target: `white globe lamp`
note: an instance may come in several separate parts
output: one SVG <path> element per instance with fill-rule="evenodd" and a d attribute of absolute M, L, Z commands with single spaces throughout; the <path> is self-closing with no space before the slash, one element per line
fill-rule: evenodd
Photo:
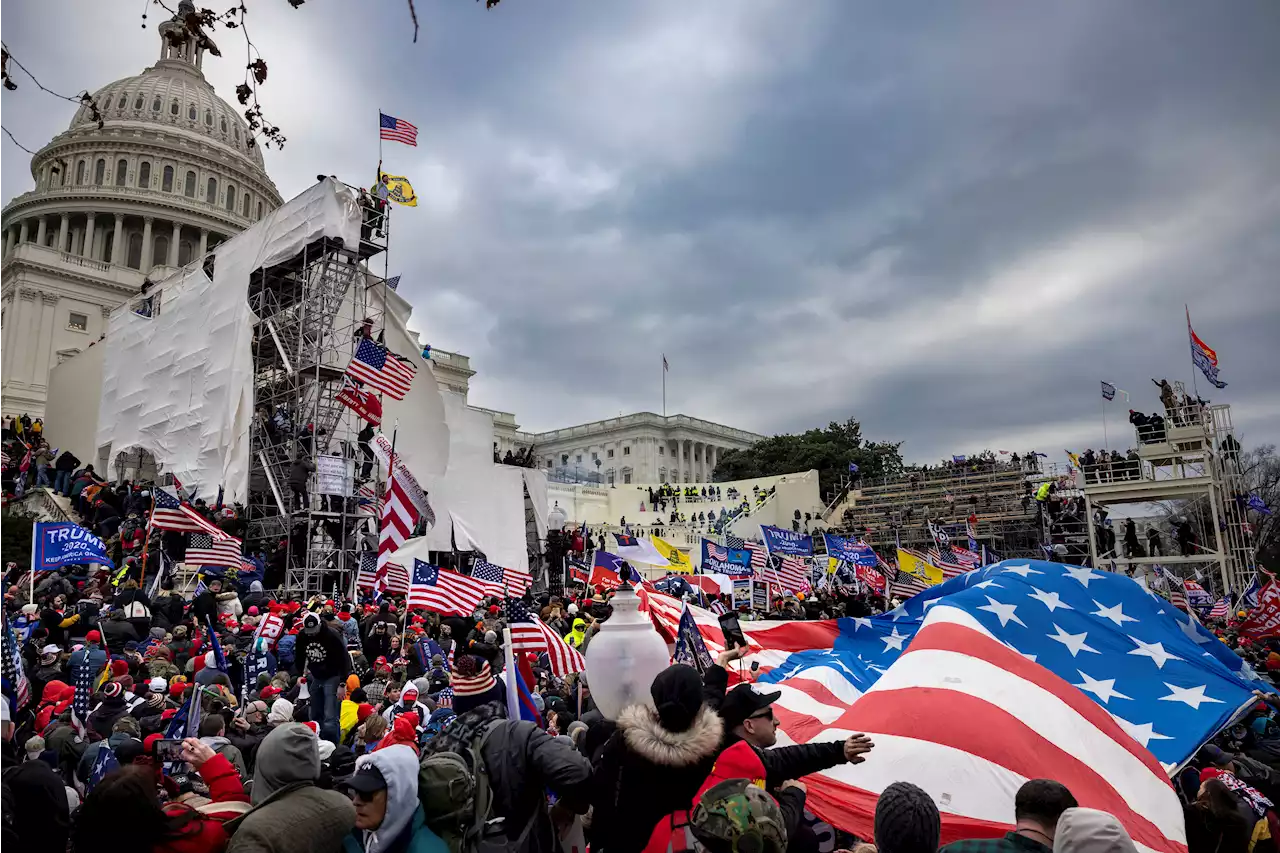
<path fill-rule="evenodd" d="M 628 584 L 623 584 L 611 602 L 613 612 L 589 643 L 586 654 L 587 672 L 592 696 L 605 719 L 615 720 L 624 708 L 637 702 L 653 706 L 650 690 L 654 678 L 671 664 L 666 643 L 654 628 L 647 615 L 639 611 L 639 599 Z"/>

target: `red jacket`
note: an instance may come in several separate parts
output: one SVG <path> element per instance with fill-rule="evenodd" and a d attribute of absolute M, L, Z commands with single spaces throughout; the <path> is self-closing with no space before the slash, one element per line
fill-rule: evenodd
<path fill-rule="evenodd" d="M 228 845 L 229 837 L 223 827 L 223 821 L 233 819 L 243 814 L 242 810 L 217 811 L 216 803 L 249 802 L 236 770 L 223 755 L 216 754 L 200 768 L 200 774 L 208 786 L 212 803 L 194 815 L 181 834 L 154 848 L 152 853 L 223 853 Z M 170 803 L 165 806 L 166 814 L 177 815 L 193 811 L 190 807 L 180 803 Z"/>

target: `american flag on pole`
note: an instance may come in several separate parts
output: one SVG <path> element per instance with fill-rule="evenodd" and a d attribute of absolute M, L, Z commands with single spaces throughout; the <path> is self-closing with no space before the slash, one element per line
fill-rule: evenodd
<path fill-rule="evenodd" d="M 25 706 L 31 699 L 31 688 L 29 680 L 25 673 L 20 647 L 13 629 L 6 614 L 3 619 L 3 657 L 2 664 L 3 692 L 10 697 L 13 704 L 11 711 L 15 712 Z"/>
<path fill-rule="evenodd" d="M 758 571 L 764 568 L 768 565 L 768 553 L 766 548 L 763 544 L 752 541 L 747 541 L 737 540 L 742 542 L 742 548 L 751 552 L 751 566 Z M 733 547 L 731 543 L 729 547 Z"/>
<path fill-rule="evenodd" d="M 398 400 L 404 399 L 416 372 L 416 367 L 380 344 L 368 338 L 362 338 L 354 355 L 345 372 L 354 379 L 383 392 L 393 399 Z"/>
<path fill-rule="evenodd" d="M 384 575 L 385 585 L 381 592 L 393 595 L 407 595 L 409 587 L 409 578 L 407 570 L 401 565 L 396 563 L 388 563 Z M 377 587 L 377 552 L 361 552 L 359 556 L 359 567 L 357 577 L 357 588 L 375 590 Z"/>
<path fill-rule="evenodd" d="M 483 560 L 477 560 L 471 571 L 472 577 L 505 587 L 508 596 L 522 596 L 528 590 L 532 583 L 532 576 L 529 572 L 501 567 Z"/>
<path fill-rule="evenodd" d="M 1222 597 L 1216 602 L 1208 613 L 1206 618 L 1213 619 L 1225 619 L 1229 614 L 1229 606 L 1226 598 Z"/>
<path fill-rule="evenodd" d="M 416 147 L 416 138 L 418 130 L 416 126 L 408 122 L 380 112 L 380 139 L 399 142 Z"/>
<path fill-rule="evenodd" d="M 944 580 L 952 578 L 971 570 L 972 566 L 946 558 L 937 547 L 929 549 L 927 554 L 929 563 L 942 571 Z"/>
<path fill-rule="evenodd" d="M 370 515 L 380 517 L 386 502 L 386 496 L 378 496 L 376 486 L 372 481 L 359 487 L 356 491 L 358 510 L 359 514 Z"/>
<path fill-rule="evenodd" d="M 547 653 L 552 674 L 562 678 L 572 673 L 585 671 L 586 665 L 584 656 L 566 643 L 557 633 L 531 613 L 526 605 L 518 599 L 507 597 L 505 605 L 506 615 L 511 634 L 513 651 Z"/>
<path fill-rule="evenodd" d="M 785 590 L 793 593 L 807 591 L 810 586 L 810 573 L 808 564 L 803 557 L 789 555 L 779 555 L 775 565 L 768 565 L 764 568 L 755 570 L 756 579 L 779 585 Z"/>
<path fill-rule="evenodd" d="M 415 558 L 407 600 L 408 608 L 420 607 L 437 614 L 469 617 L 486 597 L 503 597 L 503 590 L 501 586 L 449 571 L 444 570 Z"/>
<path fill-rule="evenodd" d="M 399 482 L 393 468 L 380 520 L 380 531 L 378 555 L 379 592 L 385 589 L 382 579 L 386 565 L 390 560 L 391 556 L 410 536 L 418 520 L 418 513 Z"/>
<path fill-rule="evenodd" d="M 220 539 L 225 539 L 228 535 L 218 528 L 210 521 L 199 514 L 192 506 L 164 488 L 157 487 L 153 490 L 154 506 L 151 516 L 151 524 L 154 529 L 196 533 L 203 532 Z"/>
<path fill-rule="evenodd" d="M 241 563 L 241 540 L 229 536 L 219 539 L 205 533 L 191 533 L 184 562 L 188 564 L 239 567 Z"/>
<path fill-rule="evenodd" d="M 400 274 L 386 279 L 385 278 L 385 283 L 388 289 L 395 291 L 398 287 L 401 278 Z"/>

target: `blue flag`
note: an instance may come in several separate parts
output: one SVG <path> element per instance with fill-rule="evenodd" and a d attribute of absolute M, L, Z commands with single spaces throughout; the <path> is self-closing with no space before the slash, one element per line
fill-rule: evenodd
<path fill-rule="evenodd" d="M 771 555 L 775 553 L 797 556 L 809 556 L 813 554 L 812 536 L 769 525 L 761 525 L 762 536 L 767 549 Z"/>
<path fill-rule="evenodd" d="M 697 627 L 691 611 L 686 605 L 682 613 L 677 631 L 675 650 L 673 657 L 675 663 L 684 664 L 695 668 L 699 673 L 703 673 L 713 665 L 714 661 Z"/>
<path fill-rule="evenodd" d="M 847 464 L 849 473 L 857 473 L 860 467 L 855 463 L 851 462 Z"/>
<path fill-rule="evenodd" d="M 34 572 L 48 571 L 75 564 L 94 563 L 115 568 L 115 564 L 107 555 L 104 541 L 84 528 L 71 522 L 39 522 L 34 525 L 35 553 Z"/>
<path fill-rule="evenodd" d="M 1248 508 L 1265 515 L 1273 515 L 1272 511 L 1266 504 L 1262 498 L 1256 494 L 1251 493 L 1248 498 Z"/>
<path fill-rule="evenodd" d="M 113 750 L 103 742 L 92 765 L 86 785 L 87 792 L 91 792 L 102 779 L 111 772 L 119 768 L 120 764 Z"/>
<path fill-rule="evenodd" d="M 206 623 L 209 633 L 210 641 L 215 657 L 215 663 L 218 670 L 224 674 L 229 671 L 228 663 L 224 653 L 213 622 L 212 617 L 206 616 Z"/>
<path fill-rule="evenodd" d="M 522 673 L 519 666 L 513 666 L 508 671 L 508 676 L 511 682 L 510 687 L 514 687 L 516 692 L 516 703 L 520 719 L 532 722 L 541 727 L 542 719 L 532 698 L 531 690 Z"/>

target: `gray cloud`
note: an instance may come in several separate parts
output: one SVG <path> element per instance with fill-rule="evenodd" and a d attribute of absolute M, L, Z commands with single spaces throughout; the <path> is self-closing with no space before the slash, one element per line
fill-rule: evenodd
<path fill-rule="evenodd" d="M 873 3 L 614 4 L 506 2 L 488 13 L 474 4 L 419 1 L 422 43 L 409 45 L 404 10 L 393 2 L 373 15 L 258 3 L 254 34 L 273 65 L 264 104 L 292 141 L 267 164 L 287 197 L 323 170 L 355 181 L 371 175 L 378 154 L 371 118 L 379 106 L 421 126 L 420 148 L 386 147 L 387 168 L 413 177 L 423 206 L 396 212 L 391 260 L 426 341 L 473 356 L 473 403 L 515 411 L 526 428 L 545 429 L 660 405 L 660 353 L 669 357 L 668 408 L 758 431 L 795 430 L 854 415 L 872 438 L 903 439 L 909 459 L 984 449 L 1076 448 L 1103 443 L 1096 382 L 1105 377 L 1134 393 L 1134 407 L 1155 409 L 1151 375 L 1191 380 L 1182 303 L 1222 359 L 1226 390 L 1248 443 L 1278 440 L 1280 325 L 1280 119 L 1273 88 L 1280 75 L 1280 14 L 1264 0 L 1220 7 L 1086 2 L 1044 8 L 997 1 L 925 9 Z M 153 48 L 128 12 L 97 8 L 72 33 L 47 31 L 58 10 L 26 0 L 8 8 L 6 40 L 19 55 L 36 53 L 67 88 L 135 73 Z M 71 111 L 26 90 L 5 96 L 7 128 L 39 143 L 63 127 Z M 29 187 L 23 155 L 7 147 L 3 165 L 5 199 Z M 239 72 L 230 58 L 210 70 L 225 95 Z"/>

